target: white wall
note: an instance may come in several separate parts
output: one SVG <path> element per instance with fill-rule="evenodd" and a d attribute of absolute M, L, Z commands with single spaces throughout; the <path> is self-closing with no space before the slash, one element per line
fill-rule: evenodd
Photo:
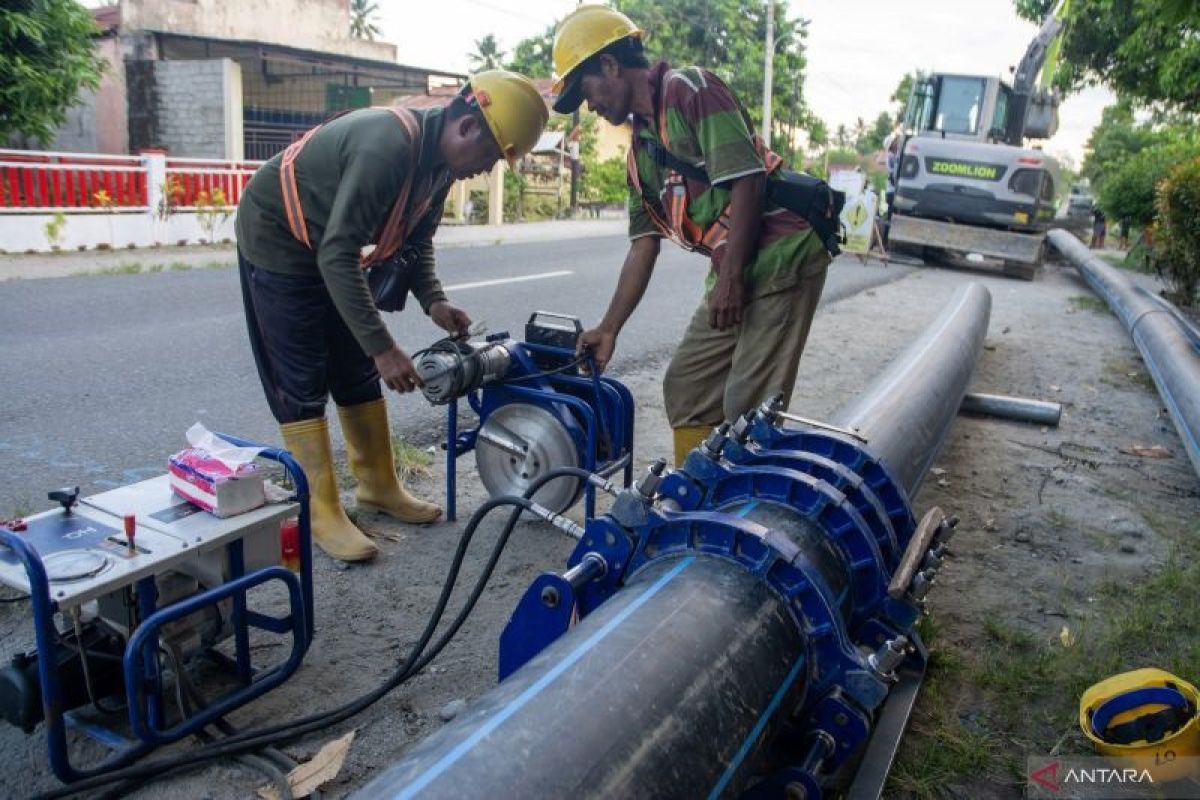
<path fill-rule="evenodd" d="M 206 242 L 207 237 L 194 211 L 182 210 L 174 214 L 165 222 L 154 218 L 148 209 L 111 212 L 87 210 L 65 212 L 66 223 L 61 230 L 60 250 L 95 249 L 101 245 L 116 249 L 185 243 L 198 244 Z M 46 234 L 46 225 L 54 219 L 54 214 L 41 212 L 29 213 L 19 212 L 0 214 L 0 249 L 6 253 L 49 252 L 53 250 Z M 234 238 L 234 213 L 216 229 L 213 237 L 217 242 Z"/>

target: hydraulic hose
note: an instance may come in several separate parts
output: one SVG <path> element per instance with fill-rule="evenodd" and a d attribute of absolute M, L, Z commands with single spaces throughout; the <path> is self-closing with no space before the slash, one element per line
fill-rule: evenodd
<path fill-rule="evenodd" d="M 426 667 L 445 647 L 465 622 L 481 595 L 522 513 L 531 510 L 534 504 L 528 499 L 551 480 L 566 477 L 592 479 L 592 473 L 573 467 L 564 467 L 550 472 L 533 482 L 522 497 L 502 496 L 489 499 L 476 510 L 465 527 L 436 605 L 418 642 L 400 667 L 378 687 L 344 705 L 287 723 L 242 732 L 179 755 L 115 770 L 37 795 L 39 799 L 61 798 L 120 781 L 138 781 L 161 776 L 171 771 L 228 756 L 234 756 L 293 739 L 337 724 L 363 711 Z M 468 599 L 457 616 L 429 652 L 425 652 L 444 614 L 455 585 L 468 547 L 479 524 L 494 509 L 506 505 L 514 507 Z"/>

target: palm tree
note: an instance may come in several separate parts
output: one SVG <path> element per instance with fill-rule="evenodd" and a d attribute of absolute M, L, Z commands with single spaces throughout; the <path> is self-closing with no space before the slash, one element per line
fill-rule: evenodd
<path fill-rule="evenodd" d="M 504 54 L 499 47 L 494 34 L 489 34 L 481 39 L 475 41 L 475 52 L 468 55 L 471 66 L 473 72 L 497 69 L 501 68 Z"/>
<path fill-rule="evenodd" d="M 380 30 L 373 19 L 379 10 L 377 3 L 370 0 L 351 0 L 350 7 L 350 33 L 352 37 L 361 39 L 374 40 L 376 34 L 380 34 Z"/>

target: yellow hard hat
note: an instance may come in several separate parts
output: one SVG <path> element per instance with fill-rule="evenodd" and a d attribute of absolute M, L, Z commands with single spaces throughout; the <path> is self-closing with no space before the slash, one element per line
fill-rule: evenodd
<path fill-rule="evenodd" d="M 1156 782 L 1168 782 L 1189 776 L 1191 764 L 1186 757 L 1200 756 L 1200 734 L 1197 707 L 1200 695 L 1192 684 L 1160 669 L 1144 668 L 1110 677 L 1090 687 L 1080 699 L 1079 720 L 1082 731 L 1102 755 L 1121 759 L 1138 769 L 1148 770 Z"/>
<path fill-rule="evenodd" d="M 572 73 L 586 60 L 615 42 L 628 37 L 643 39 L 644 33 L 628 17 L 614 9 L 599 5 L 581 5 L 563 19 L 556 30 L 553 46 L 553 61 L 556 80 L 554 91 L 558 98 L 553 106 L 558 113 L 570 113 L 578 107 L 582 99 L 579 93 L 577 81 L 571 81 Z"/>
<path fill-rule="evenodd" d="M 529 78 L 506 70 L 488 70 L 472 76 L 463 92 L 468 104 L 480 111 L 506 160 L 515 168 L 517 161 L 532 150 L 540 137 L 549 115 L 545 101 Z"/>

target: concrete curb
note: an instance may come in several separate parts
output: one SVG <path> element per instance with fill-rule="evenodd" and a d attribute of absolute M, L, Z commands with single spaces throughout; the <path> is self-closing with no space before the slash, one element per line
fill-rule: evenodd
<path fill-rule="evenodd" d="M 209 246 L 164 247 L 52 253 L 0 255 L 0 281 L 146 272 L 168 271 L 231 266 L 237 260 L 232 243 Z M 626 235 L 627 220 L 556 221 L 506 224 L 500 226 L 448 225 L 439 229 L 434 241 L 437 248 L 485 247 L 514 244 L 524 244 Z"/>

